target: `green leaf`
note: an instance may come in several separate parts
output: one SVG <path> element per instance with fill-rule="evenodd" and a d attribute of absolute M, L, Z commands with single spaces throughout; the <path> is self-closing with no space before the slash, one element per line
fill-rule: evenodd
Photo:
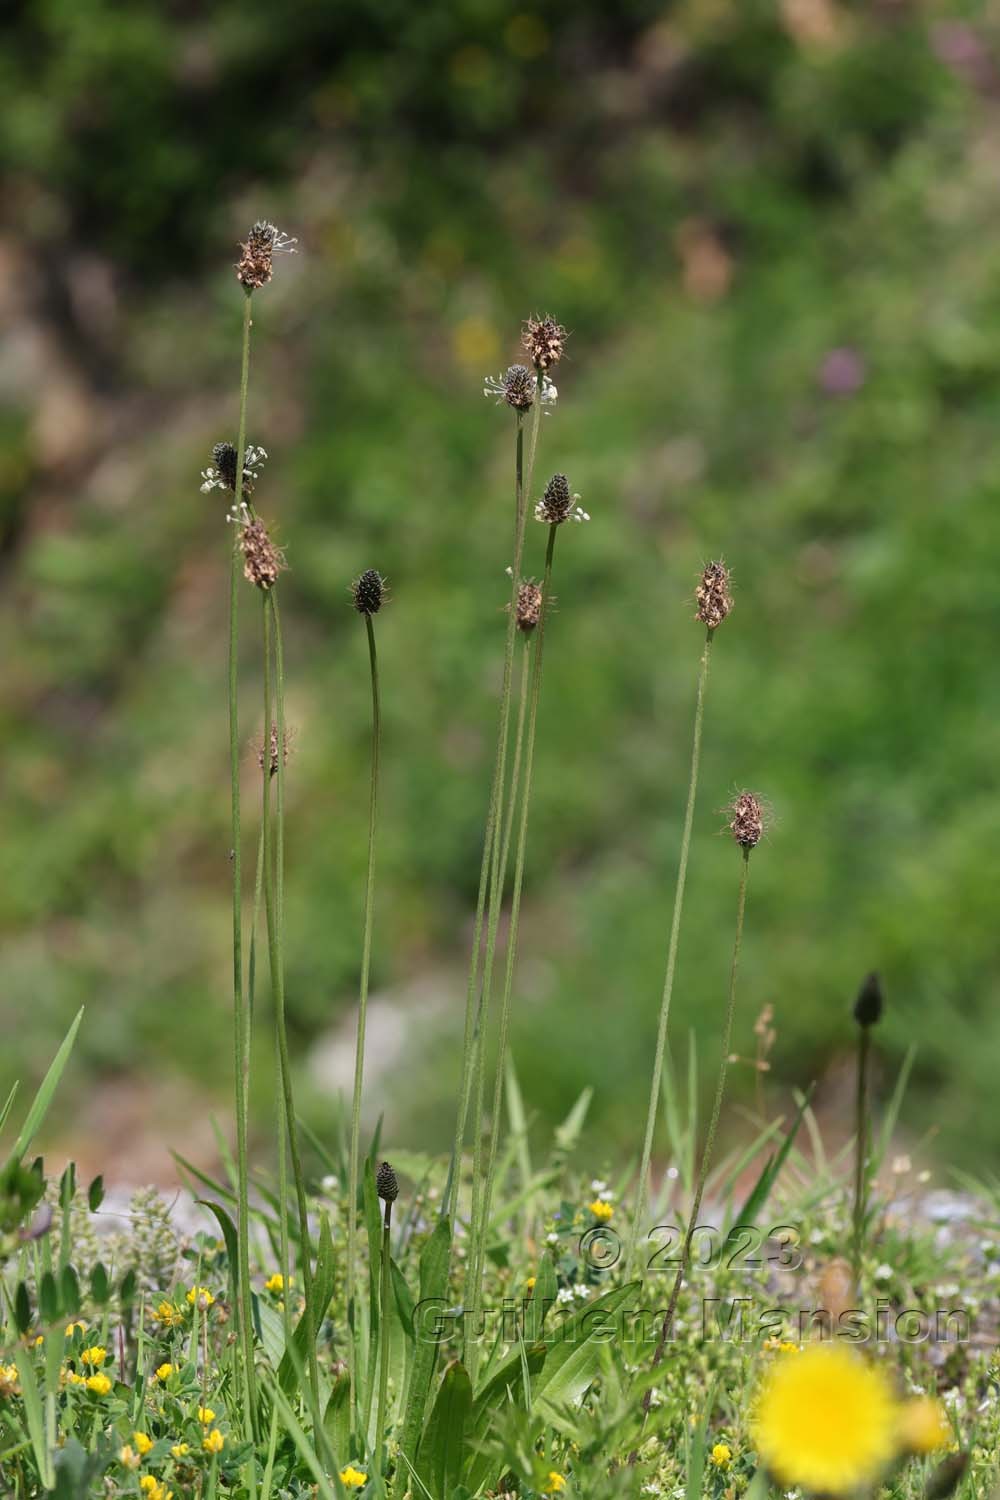
<path fill-rule="evenodd" d="M 14 1359 L 17 1366 L 26 1426 L 42 1485 L 47 1491 L 54 1487 L 54 1475 L 51 1455 L 46 1442 L 42 1403 L 31 1362 L 25 1350 L 20 1347 L 14 1351 Z"/>
<path fill-rule="evenodd" d="M 131 1306 L 135 1300 L 137 1289 L 137 1276 L 134 1269 L 130 1269 L 123 1278 L 120 1284 L 119 1295 L 121 1307 L 125 1309 Z"/>
<path fill-rule="evenodd" d="M 31 1304 L 29 1294 L 25 1284 L 22 1280 L 17 1287 L 14 1302 L 14 1309 L 15 1321 L 19 1334 L 25 1335 L 29 1330 L 32 1320 Z"/>
<path fill-rule="evenodd" d="M 811 1099 L 815 1084 L 811 1084 L 802 1099 L 789 1131 L 777 1152 L 769 1157 L 758 1179 L 739 1212 L 735 1222 L 739 1224 L 755 1225 L 758 1217 L 765 1206 L 770 1193 L 791 1150 Z"/>
<path fill-rule="evenodd" d="M 0 1130 L 2 1130 L 7 1120 L 19 1089 L 19 1082 L 15 1081 L 10 1090 L 5 1102 L 0 1110 Z"/>
<path fill-rule="evenodd" d="M 597 1373 L 601 1347 L 608 1342 L 606 1334 L 615 1330 L 614 1314 L 635 1296 L 640 1284 L 636 1281 L 607 1293 L 566 1320 L 547 1348 L 544 1365 L 533 1385 L 533 1396 L 551 1407 L 579 1404 Z"/>
<path fill-rule="evenodd" d="M 23 1166 L 19 1160 L 11 1158 L 0 1173 L 0 1234 L 9 1234 L 21 1226 L 39 1202 L 44 1192 L 44 1176 L 33 1169 Z"/>
<path fill-rule="evenodd" d="M 80 1310 L 81 1300 L 80 1288 L 77 1273 L 72 1265 L 66 1265 L 62 1271 L 59 1284 L 60 1298 L 64 1315 L 75 1317 Z"/>
<path fill-rule="evenodd" d="M 221 1229 L 226 1248 L 229 1267 L 232 1299 L 235 1304 L 238 1298 L 239 1256 L 237 1231 L 232 1219 L 222 1206 L 213 1200 L 205 1199 L 199 1199 L 195 1201 L 213 1213 Z"/>
<path fill-rule="evenodd" d="M 45 1118 L 53 1097 L 69 1058 L 84 1011 L 82 1006 L 67 1033 L 35 1096 L 11 1154 L 14 1160 L 22 1159 Z"/>
<path fill-rule="evenodd" d="M 400 1446 L 409 1463 L 415 1464 L 428 1396 L 439 1345 L 422 1325 L 427 1322 L 428 1303 L 431 1313 L 443 1310 L 447 1294 L 451 1236 L 451 1226 L 448 1217 L 441 1217 L 421 1251 L 420 1262 L 419 1297 L 413 1316 L 414 1352 Z"/>
<path fill-rule="evenodd" d="M 97 1261 L 91 1271 L 90 1282 L 91 1295 L 95 1303 L 102 1306 L 108 1302 L 110 1291 L 108 1273 L 102 1262 Z"/>
<path fill-rule="evenodd" d="M 90 1184 L 88 1191 L 88 1204 L 90 1212 L 96 1213 L 104 1201 L 104 1184 L 102 1175 L 97 1175 Z"/>
<path fill-rule="evenodd" d="M 420 1444 L 417 1471 L 422 1481 L 433 1494 L 447 1497 L 462 1476 L 467 1425 L 472 1406 L 472 1387 L 468 1372 L 460 1362 L 454 1361 L 446 1367 L 427 1426 Z"/>
<path fill-rule="evenodd" d="M 60 1319 L 60 1301 L 54 1276 L 51 1271 L 47 1271 L 42 1275 L 39 1285 L 39 1310 L 41 1321 L 47 1325 L 54 1325 Z"/>
<path fill-rule="evenodd" d="M 336 1378 L 324 1413 L 323 1424 L 331 1451 L 335 1460 L 343 1465 L 350 1451 L 350 1383 L 348 1374 L 344 1372 Z"/>
<path fill-rule="evenodd" d="M 291 1397 L 298 1385 L 300 1373 L 306 1368 L 309 1356 L 315 1345 L 316 1335 L 324 1317 L 333 1291 L 335 1258 L 328 1217 L 324 1212 L 321 1221 L 316 1263 L 310 1300 L 304 1309 L 292 1335 L 292 1350 L 285 1349 L 278 1370 L 278 1381 L 282 1391 Z"/>

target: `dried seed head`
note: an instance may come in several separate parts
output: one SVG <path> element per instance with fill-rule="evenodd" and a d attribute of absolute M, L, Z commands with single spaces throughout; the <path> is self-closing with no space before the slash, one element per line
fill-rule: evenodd
<path fill-rule="evenodd" d="M 533 579 L 522 581 L 519 587 L 516 606 L 516 618 L 517 628 L 525 633 L 529 633 L 537 627 L 541 617 L 543 597 L 541 589 Z"/>
<path fill-rule="evenodd" d="M 522 346 L 537 369 L 544 372 L 559 362 L 563 354 L 567 336 L 566 329 L 546 314 L 543 318 L 529 317 L 526 321 L 522 334 Z"/>
<path fill-rule="evenodd" d="M 396 1174 L 388 1161 L 383 1161 L 378 1168 L 376 1175 L 376 1188 L 379 1197 L 387 1203 L 393 1203 L 398 1196 L 399 1188 Z"/>
<path fill-rule="evenodd" d="M 264 770 L 266 757 L 271 776 L 276 775 L 278 770 L 278 729 L 276 723 L 272 723 L 269 741 L 269 752 L 265 757 L 264 739 L 258 740 L 257 755 L 260 770 Z M 289 758 L 292 735 L 287 725 L 284 730 L 282 764 L 287 766 Z"/>
<path fill-rule="evenodd" d="M 588 521 L 591 517 L 578 504 L 580 497 L 571 492 L 567 476 L 557 473 L 552 476 L 548 482 L 542 498 L 535 506 L 535 520 L 552 525 L 559 525 L 570 520 L 578 522 Z"/>
<path fill-rule="evenodd" d="M 760 842 L 765 830 L 765 812 L 761 801 L 754 793 L 742 792 L 734 799 L 729 808 L 730 820 L 728 826 L 735 841 L 745 850 L 753 849 Z"/>
<path fill-rule="evenodd" d="M 361 614 L 370 616 L 377 613 L 387 598 L 387 591 L 385 581 L 380 573 L 374 569 L 367 569 L 355 580 L 351 587 L 355 607 Z"/>
<path fill-rule="evenodd" d="M 247 292 L 251 293 L 267 284 L 273 276 L 273 256 L 275 252 L 294 253 L 296 242 L 267 221 L 257 221 L 250 229 L 246 242 L 241 244 L 241 257 L 236 267 L 237 277 Z"/>
<path fill-rule="evenodd" d="M 730 591 L 731 573 L 721 560 L 708 563 L 704 569 L 696 589 L 697 610 L 696 617 L 711 630 L 716 629 L 733 609 L 733 601 Z"/>
<path fill-rule="evenodd" d="M 534 402 L 536 383 L 534 374 L 526 365 L 510 365 L 503 377 L 503 395 L 508 405 L 520 412 L 529 410 Z"/>
<path fill-rule="evenodd" d="M 884 1007 L 884 995 L 880 978 L 877 972 L 872 972 L 865 979 L 858 993 L 853 1010 L 854 1018 L 858 1025 L 865 1028 L 875 1025 L 880 1020 Z"/>
<path fill-rule="evenodd" d="M 241 525 L 239 533 L 239 543 L 244 559 L 244 576 L 251 583 L 264 590 L 270 589 L 286 566 L 283 553 L 271 540 L 261 519 L 253 518 Z"/>

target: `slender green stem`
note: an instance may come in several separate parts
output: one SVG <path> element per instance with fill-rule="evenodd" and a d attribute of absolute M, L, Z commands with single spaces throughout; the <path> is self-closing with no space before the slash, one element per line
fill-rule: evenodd
<path fill-rule="evenodd" d="M 279 1215 L 279 1268 L 283 1279 L 282 1318 L 285 1347 L 289 1346 L 292 1335 L 291 1301 L 292 1289 L 291 1257 L 289 1239 L 287 1135 L 284 1111 L 279 1108 L 277 1112 L 277 1160 Z M 280 1062 L 276 1058 L 275 1066 L 278 1097 L 281 1097 L 282 1075 Z"/>
<path fill-rule="evenodd" d="M 486 1244 L 489 1229 L 502 1108 L 502 1095 L 516 961 L 520 911 L 526 853 L 537 717 L 541 686 L 544 638 L 549 603 L 557 525 L 550 525 L 545 560 L 540 615 L 534 638 L 529 707 L 525 739 L 523 780 L 508 933 L 504 983 L 501 1004 L 490 1141 L 480 1214 L 474 1227 L 472 1293 L 474 1342 L 467 1354 L 470 1375 L 474 1380 L 478 1362 L 478 1340 L 476 1336 Z"/>
<path fill-rule="evenodd" d="M 390 1227 L 391 1223 L 391 1202 L 385 1201 L 380 1263 L 379 1380 L 374 1459 L 378 1472 L 383 1474 L 385 1466 L 384 1444 L 389 1354 Z"/>
<path fill-rule="evenodd" d="M 743 847 L 737 910 L 736 928 L 731 966 L 728 1003 L 723 1027 L 720 1065 L 711 1117 L 701 1160 L 694 1198 L 680 1259 L 653 1360 L 654 1368 L 660 1364 L 671 1333 L 682 1283 L 690 1261 L 691 1246 L 697 1226 L 705 1187 L 711 1164 L 715 1138 L 720 1118 L 731 1051 L 731 1042 L 736 1000 L 738 967 L 742 940 L 748 880 L 750 848 Z M 651 1388 L 644 1397 L 643 1410 L 648 1413 L 651 1399 Z"/>
<path fill-rule="evenodd" d="M 664 983 L 662 995 L 645 1133 L 638 1180 L 636 1201 L 627 1257 L 627 1276 L 632 1274 L 637 1243 L 646 1209 L 649 1172 L 661 1084 L 688 866 L 700 762 L 704 705 L 714 631 L 708 628 L 701 658 L 698 679 L 690 771 Z"/>
<path fill-rule="evenodd" d="M 450 1193 L 446 1194 L 442 1210 L 456 1213 L 468 1110 L 473 1088 L 483 1004 L 477 1000 L 484 919 L 495 889 L 494 849 L 497 830 L 502 818 L 514 644 L 516 633 L 516 604 L 520 580 L 527 512 L 527 496 L 530 486 L 541 412 L 541 377 L 537 380 L 527 469 L 524 465 L 523 420 L 518 415 L 516 430 L 515 523 L 511 588 L 499 713 L 497 747 L 486 822 L 467 988 L 463 1043 L 463 1055 L 455 1138 L 451 1167 Z"/>
<path fill-rule="evenodd" d="M 530 674 L 531 635 L 526 635 L 520 669 L 520 685 L 514 759 L 508 796 L 500 864 L 500 869 L 506 872 L 515 811 L 517 805 L 522 759 Z"/>
<path fill-rule="evenodd" d="M 867 1206 L 868 1108 L 867 1108 L 871 1033 L 870 1026 L 862 1025 L 859 1029 L 857 1068 L 855 1168 L 853 1216 L 853 1265 L 855 1292 L 860 1293 L 865 1221 Z"/>
<path fill-rule="evenodd" d="M 363 937 L 352 1110 L 347 1208 L 347 1262 L 346 1271 L 348 1326 L 349 1408 L 353 1430 L 357 1376 L 355 1338 L 354 1340 L 357 1239 L 357 1202 L 359 1181 L 360 1125 L 367 1010 L 373 925 L 375 877 L 375 847 L 381 736 L 381 713 L 378 665 L 373 620 L 371 614 L 365 614 L 368 643 L 372 700 L 372 725 L 367 874 L 366 878 Z"/>
<path fill-rule="evenodd" d="M 243 991 L 242 881 L 238 672 L 239 662 L 239 595 L 241 575 L 240 551 L 234 535 L 231 561 L 229 617 L 229 706 L 232 846 L 233 964 L 235 1076 L 235 1104 L 237 1143 L 237 1218 L 239 1295 L 236 1304 L 242 1354 L 246 1436 L 253 1437 L 256 1429 L 255 1376 L 249 1253 L 248 1126 L 249 1102 L 249 1019 Z M 252 314 L 252 295 L 246 294 L 243 319 L 236 490 L 237 507 L 242 502 Z"/>

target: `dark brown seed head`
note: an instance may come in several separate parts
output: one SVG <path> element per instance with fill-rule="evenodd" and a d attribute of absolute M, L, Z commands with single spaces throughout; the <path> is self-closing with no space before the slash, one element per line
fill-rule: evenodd
<path fill-rule="evenodd" d="M 385 581 L 380 573 L 374 569 L 368 569 L 355 580 L 351 587 L 355 607 L 361 614 L 370 616 L 378 613 L 387 596 Z"/>
<path fill-rule="evenodd" d="M 877 972 L 872 972 L 865 979 L 860 988 L 853 1009 L 854 1018 L 858 1025 L 865 1028 L 875 1025 L 881 1018 L 884 1007 L 884 995 L 880 978 Z"/>
<path fill-rule="evenodd" d="M 273 256 L 276 251 L 294 252 L 295 242 L 267 221 L 257 221 L 250 229 L 246 242 L 241 244 L 241 257 L 236 267 L 237 277 L 248 293 L 261 288 L 271 280 L 273 272 Z"/>
<path fill-rule="evenodd" d="M 503 388 L 504 398 L 509 406 L 518 411 L 523 412 L 529 410 L 533 404 L 535 396 L 536 382 L 534 374 L 526 365 L 512 365 L 507 369 L 503 378 Z"/>
<path fill-rule="evenodd" d="M 237 460 L 237 448 L 230 442 L 220 442 L 213 446 L 213 459 L 219 475 L 226 487 L 235 492 L 236 486 Z"/>
<path fill-rule="evenodd" d="M 379 1197 L 388 1204 L 394 1202 L 398 1196 L 399 1188 L 396 1174 L 388 1161 L 383 1161 L 378 1168 L 376 1175 L 376 1188 Z"/>
<path fill-rule="evenodd" d="M 271 540 L 262 521 L 256 518 L 249 521 L 240 528 L 239 543 L 244 559 L 244 575 L 249 582 L 264 590 L 270 589 L 286 566 L 283 553 Z"/>
<path fill-rule="evenodd" d="M 540 621 L 543 597 L 541 589 L 534 580 L 528 579 L 520 584 L 517 597 L 516 614 L 516 621 L 518 629 L 525 633 L 529 633 L 535 629 Z"/>
<path fill-rule="evenodd" d="M 730 816 L 729 828 L 735 841 L 745 850 L 753 849 L 760 842 L 765 830 L 765 815 L 763 805 L 758 797 L 748 792 L 743 792 L 735 798 L 728 809 Z"/>
<path fill-rule="evenodd" d="M 548 315 L 540 318 L 530 317 L 526 320 L 522 334 L 522 346 L 536 368 L 544 373 L 558 363 L 563 354 L 567 335 L 565 328 Z"/>
<path fill-rule="evenodd" d="M 696 617 L 711 630 L 716 629 L 733 609 L 733 600 L 730 592 L 731 574 L 722 560 L 708 563 L 704 569 L 696 589 L 697 610 Z"/>

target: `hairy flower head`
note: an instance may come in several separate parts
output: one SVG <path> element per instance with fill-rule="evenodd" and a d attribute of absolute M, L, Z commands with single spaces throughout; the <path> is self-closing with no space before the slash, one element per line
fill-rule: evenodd
<path fill-rule="evenodd" d="M 237 277 L 248 294 L 266 285 L 273 278 L 273 253 L 280 252 L 295 253 L 296 240 L 289 237 L 268 221 L 259 220 L 249 230 L 246 242 L 241 244 L 241 257 L 236 266 Z"/>
<path fill-rule="evenodd" d="M 799 1487 L 813 1495 L 841 1496 L 872 1484 L 895 1456 L 898 1446 L 899 1405 L 887 1375 L 842 1344 L 814 1344 L 796 1358 L 771 1363 L 756 1400 L 751 1427 L 758 1454 L 765 1467 L 784 1488 Z"/>
<path fill-rule="evenodd" d="M 727 810 L 730 819 L 728 827 L 735 841 L 746 851 L 755 848 L 762 838 L 765 830 L 765 812 L 763 803 L 754 793 L 744 792 L 736 796 Z"/>
<path fill-rule="evenodd" d="M 579 504 L 580 496 L 572 492 L 567 478 L 564 474 L 558 473 L 551 476 L 541 499 L 536 505 L 534 514 L 537 521 L 553 525 L 560 525 L 568 521 L 582 522 L 590 520 L 590 516 Z"/>
<path fill-rule="evenodd" d="M 567 334 L 566 329 L 548 315 L 541 317 L 530 317 L 526 320 L 522 333 L 522 347 L 534 366 L 541 371 L 546 371 L 559 362 L 564 351 Z"/>
<path fill-rule="evenodd" d="M 696 617 L 710 630 L 715 630 L 733 609 L 733 601 L 730 591 L 732 574 L 721 560 L 707 563 L 699 580 L 695 594 L 697 604 Z"/>

